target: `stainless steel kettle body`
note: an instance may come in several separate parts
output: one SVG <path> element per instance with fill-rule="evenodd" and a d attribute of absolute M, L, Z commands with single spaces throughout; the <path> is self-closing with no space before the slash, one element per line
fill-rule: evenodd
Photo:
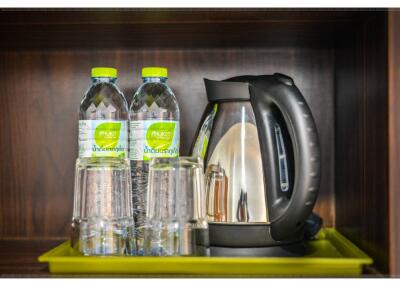
<path fill-rule="evenodd" d="M 206 89 L 209 103 L 201 121 L 192 150 L 192 155 L 202 157 L 204 161 L 206 176 L 206 202 L 210 233 L 210 244 L 214 246 L 242 247 L 272 246 L 292 243 L 302 240 L 304 224 L 311 212 L 317 197 L 320 178 L 320 154 L 318 138 L 312 115 L 303 97 L 291 78 L 281 74 L 257 76 L 241 76 L 222 81 L 205 80 Z"/>

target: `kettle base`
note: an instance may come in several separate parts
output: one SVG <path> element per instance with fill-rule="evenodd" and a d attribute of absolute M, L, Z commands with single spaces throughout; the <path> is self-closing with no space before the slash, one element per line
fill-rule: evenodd
<path fill-rule="evenodd" d="M 268 249 L 274 247 L 285 247 L 288 245 L 293 245 L 302 242 L 304 239 L 304 230 L 301 229 L 291 237 L 285 240 L 277 241 L 271 236 L 271 226 L 268 224 L 263 224 L 259 223 L 253 224 L 250 223 L 246 224 L 238 224 L 216 223 L 209 222 L 209 233 L 210 245 L 215 247 L 238 248 L 248 249 L 255 248 L 262 250 L 263 249 Z"/>
<path fill-rule="evenodd" d="M 304 242 L 299 242 L 293 244 L 276 246 L 262 247 L 248 247 L 242 248 L 232 247 L 228 247 L 210 246 L 210 256 L 215 257 L 303 257 L 308 253 L 307 248 Z"/>

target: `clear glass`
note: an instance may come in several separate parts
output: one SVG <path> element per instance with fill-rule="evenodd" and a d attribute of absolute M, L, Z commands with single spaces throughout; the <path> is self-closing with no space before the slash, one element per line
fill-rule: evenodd
<path fill-rule="evenodd" d="M 144 226 L 144 255 L 151 256 L 174 256 L 179 255 L 179 221 L 177 199 L 179 163 L 179 158 L 152 158 L 150 165 L 148 190 L 147 195 L 147 201 L 146 216 Z"/>
<path fill-rule="evenodd" d="M 72 246 L 85 255 L 124 255 L 131 252 L 131 243 L 134 226 L 131 201 L 131 188 L 130 167 L 128 159 L 118 159 L 102 158 L 88 159 L 77 159 L 76 167 L 74 201 L 74 208 L 72 228 Z"/>
<path fill-rule="evenodd" d="M 158 256 L 195 255 L 208 255 L 208 247 L 209 243 L 208 234 L 208 226 L 206 218 L 204 185 L 203 165 L 200 158 L 184 157 L 178 158 L 153 158 L 150 165 L 148 194 L 147 195 L 147 208 L 144 244 L 145 255 Z"/>
<path fill-rule="evenodd" d="M 148 77 L 143 79 L 143 83 L 138 89 L 133 97 L 129 112 L 131 121 L 142 120 L 170 120 L 179 121 L 180 115 L 177 99 L 172 91 L 166 83 L 167 78 Z M 133 195 L 133 206 L 136 229 L 137 255 L 144 255 L 143 247 L 144 231 L 146 215 L 146 201 L 148 184 L 149 170 L 149 161 L 135 160 L 131 160 L 132 189 Z"/>
<path fill-rule="evenodd" d="M 180 225 L 180 240 L 179 254 L 189 256 L 209 256 L 209 236 L 205 202 L 204 174 L 203 169 L 203 160 L 197 157 L 180 157 L 179 160 L 178 201 L 179 203 L 178 210 Z"/>

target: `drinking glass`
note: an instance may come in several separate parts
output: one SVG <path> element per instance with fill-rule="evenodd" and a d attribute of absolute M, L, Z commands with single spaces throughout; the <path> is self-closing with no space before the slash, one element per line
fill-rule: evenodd
<path fill-rule="evenodd" d="M 208 225 L 206 215 L 203 164 L 202 159 L 195 157 L 180 157 L 179 162 L 179 184 L 178 188 L 179 192 L 178 200 L 180 204 L 179 209 L 178 207 L 180 222 L 180 245 L 179 254 L 181 255 L 196 256 L 209 256 L 209 244 Z"/>
<path fill-rule="evenodd" d="M 149 181 L 147 197 L 147 205 L 145 239 L 145 255 L 158 256 L 199 255 L 208 255 L 208 225 L 206 219 L 204 188 L 203 164 L 199 158 L 185 157 L 178 158 L 153 158 L 150 164 L 149 175 Z"/>
<path fill-rule="evenodd" d="M 179 158 L 153 158 L 150 163 L 149 168 L 148 187 L 146 209 L 146 223 L 144 233 L 144 255 L 151 256 L 172 256 L 179 255 L 179 229 L 177 197 L 177 188 L 179 165 Z"/>
<path fill-rule="evenodd" d="M 76 164 L 75 184 L 74 197 L 74 211 L 73 216 L 71 241 L 73 247 L 85 255 L 124 255 L 131 252 L 129 248 L 135 245 L 131 244 L 134 225 L 132 211 L 130 163 L 128 159 L 112 158 L 78 158 Z"/>

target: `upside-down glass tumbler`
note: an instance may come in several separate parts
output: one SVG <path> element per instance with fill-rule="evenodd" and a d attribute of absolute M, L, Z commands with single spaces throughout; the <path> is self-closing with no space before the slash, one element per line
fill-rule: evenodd
<path fill-rule="evenodd" d="M 150 163 L 149 170 L 147 199 L 146 220 L 144 240 L 144 255 L 149 256 L 174 256 L 179 255 L 179 220 L 177 208 L 177 188 L 179 165 L 179 158 L 153 158 Z"/>
<path fill-rule="evenodd" d="M 74 198 L 74 208 L 71 239 L 72 246 L 83 254 L 88 256 L 111 255 L 122 256 L 133 252 L 129 248 L 135 246 L 131 242 L 134 229 L 134 224 L 132 212 L 131 185 L 130 165 L 129 160 L 118 158 L 79 158 L 76 163 L 76 168 Z"/>
<path fill-rule="evenodd" d="M 145 240 L 145 255 L 158 256 L 199 255 L 208 255 L 208 225 L 206 219 L 204 184 L 203 165 L 200 159 L 189 157 L 182 157 L 178 158 L 155 158 L 150 162 L 149 177 L 149 184 L 147 198 L 147 206 Z"/>
<path fill-rule="evenodd" d="M 203 163 L 200 158 L 192 157 L 180 157 L 179 162 L 179 184 L 178 188 L 179 192 L 178 199 L 180 205 L 178 209 L 179 213 L 180 229 L 180 245 L 179 254 L 187 256 L 209 256 L 209 236 L 207 219 L 206 215 L 205 186 L 203 168 Z"/>

